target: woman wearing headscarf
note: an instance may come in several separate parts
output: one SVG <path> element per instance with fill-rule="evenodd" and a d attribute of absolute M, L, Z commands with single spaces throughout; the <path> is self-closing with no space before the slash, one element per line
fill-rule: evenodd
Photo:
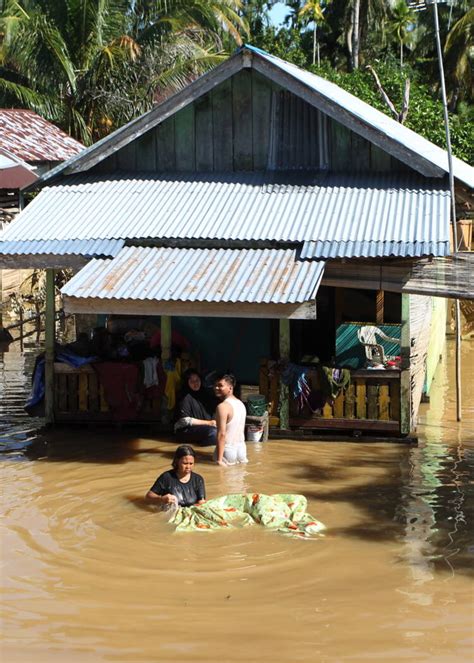
<path fill-rule="evenodd" d="M 179 398 L 176 413 L 177 418 L 174 429 L 177 436 L 182 442 L 197 443 L 205 445 L 216 445 L 216 422 L 213 417 L 214 405 L 213 399 L 203 386 L 200 374 L 194 369 L 188 369 L 182 376 L 183 388 Z"/>

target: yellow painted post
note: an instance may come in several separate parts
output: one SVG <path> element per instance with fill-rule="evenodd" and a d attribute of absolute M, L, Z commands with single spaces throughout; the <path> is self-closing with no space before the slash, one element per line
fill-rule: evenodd
<path fill-rule="evenodd" d="M 161 338 L 162 360 L 163 364 L 170 358 L 171 354 L 171 317 L 162 315 L 161 318 Z"/>
<path fill-rule="evenodd" d="M 161 315 L 161 354 L 163 367 L 166 368 L 166 365 L 171 356 L 171 346 L 172 324 L 172 320 L 170 316 Z M 168 407 L 168 398 L 164 395 L 162 399 L 161 415 L 160 416 L 162 424 L 168 425 L 171 420 L 171 413 Z"/>
<path fill-rule="evenodd" d="M 54 423 L 54 365 L 55 343 L 55 297 L 54 280 L 55 276 L 54 269 L 46 269 L 46 299 L 45 304 L 46 308 L 45 323 L 45 417 L 47 425 Z"/>

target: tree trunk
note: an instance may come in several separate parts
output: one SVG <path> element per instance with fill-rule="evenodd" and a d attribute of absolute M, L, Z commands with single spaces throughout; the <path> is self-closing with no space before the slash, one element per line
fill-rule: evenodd
<path fill-rule="evenodd" d="M 360 38 L 359 15 L 360 17 L 360 0 L 354 0 L 352 15 L 352 70 L 355 70 L 359 68 L 359 60 Z"/>
<path fill-rule="evenodd" d="M 317 27 L 316 21 L 314 21 L 313 36 L 313 58 L 312 63 L 314 66 L 316 59 L 316 45 L 317 39 L 316 35 Z"/>

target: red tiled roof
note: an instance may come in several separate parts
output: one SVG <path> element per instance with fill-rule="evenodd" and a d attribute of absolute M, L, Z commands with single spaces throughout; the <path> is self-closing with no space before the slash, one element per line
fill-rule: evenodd
<path fill-rule="evenodd" d="M 84 147 L 81 143 L 74 139 L 57 127 L 32 111 L 23 109 L 0 109 L 0 147 L 26 162 L 59 162 L 67 160 L 81 151 Z"/>

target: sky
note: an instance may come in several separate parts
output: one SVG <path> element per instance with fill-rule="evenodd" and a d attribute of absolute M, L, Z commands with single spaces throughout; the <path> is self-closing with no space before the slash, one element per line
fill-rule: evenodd
<path fill-rule="evenodd" d="M 282 24 L 283 20 L 288 12 L 288 7 L 283 2 L 277 2 L 272 8 L 270 12 L 270 17 L 271 21 L 274 26 L 278 27 Z"/>

